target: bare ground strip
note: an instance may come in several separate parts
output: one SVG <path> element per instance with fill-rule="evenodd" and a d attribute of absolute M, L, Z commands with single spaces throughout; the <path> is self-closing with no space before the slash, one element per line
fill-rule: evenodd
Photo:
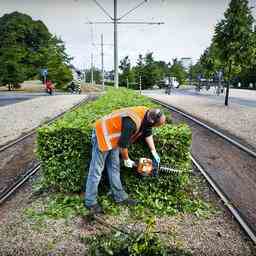
<path fill-rule="evenodd" d="M 243 217 L 253 230 L 256 233 L 256 175 L 256 159 L 236 147 L 235 146 L 204 128 L 174 112 L 172 112 L 172 119 L 176 122 L 185 122 L 192 128 L 192 153 L 209 175 L 226 195 L 229 199 L 235 208 L 237 208 Z"/>

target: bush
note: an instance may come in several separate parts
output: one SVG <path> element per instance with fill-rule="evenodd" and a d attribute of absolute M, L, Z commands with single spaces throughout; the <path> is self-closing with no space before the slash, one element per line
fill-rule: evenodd
<path fill-rule="evenodd" d="M 114 110 L 119 108 L 131 106 L 142 105 L 150 107 L 157 107 L 149 99 L 127 89 L 110 89 L 106 94 L 96 101 L 87 104 L 74 111 L 67 114 L 61 119 L 49 126 L 44 126 L 38 130 L 37 145 L 37 152 L 42 165 L 43 180 L 43 184 L 51 187 L 59 191 L 68 192 L 77 192 L 81 191 L 86 173 L 89 168 L 91 153 L 91 134 L 94 121 L 104 115 L 110 113 Z M 173 206 L 177 207 L 181 202 L 187 200 L 180 191 L 188 181 L 188 175 L 186 172 L 181 175 L 169 175 L 168 179 L 164 176 L 157 178 L 139 178 L 130 170 L 123 167 L 121 171 L 127 191 L 143 201 L 144 205 L 160 213 L 165 208 L 165 212 L 174 213 Z M 188 151 L 191 143 L 191 133 L 189 129 L 186 125 L 175 126 L 168 124 L 161 128 L 155 129 L 155 143 L 162 160 L 162 163 L 177 168 L 187 170 L 190 166 Z M 141 157 L 151 157 L 149 150 L 143 143 L 135 143 L 130 150 L 131 159 L 137 159 Z"/>
<path fill-rule="evenodd" d="M 98 235 L 94 237 L 90 237 L 84 240 L 90 245 L 88 254 L 91 256 L 111 255 L 114 256 L 142 256 L 165 256 L 169 255 L 178 256 L 191 256 L 192 254 L 177 248 L 168 248 L 167 245 L 162 242 L 159 236 L 155 231 L 155 219 L 149 219 L 145 230 L 141 232 L 131 231 L 130 230 L 129 234 L 119 232 L 115 232 Z"/>

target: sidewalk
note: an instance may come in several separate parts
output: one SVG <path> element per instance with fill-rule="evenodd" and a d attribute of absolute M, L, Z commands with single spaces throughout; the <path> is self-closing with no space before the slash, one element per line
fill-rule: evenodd
<path fill-rule="evenodd" d="M 25 101 L 10 105 L 4 106 L 0 108 L 0 128 L 1 132 L 0 135 L 0 146 L 8 142 L 17 138 L 23 134 L 26 133 L 44 123 L 52 118 L 57 116 L 63 112 L 69 109 L 75 105 L 88 97 L 88 95 L 57 95 L 53 96 L 45 97 L 40 97 Z"/>
<path fill-rule="evenodd" d="M 164 102 L 187 112 L 204 120 L 214 124 L 220 128 L 227 131 L 232 134 L 240 138 L 245 141 L 249 144 L 256 148 L 256 108 L 243 105 L 240 105 L 236 103 L 230 102 L 229 106 L 224 106 L 224 101 L 220 101 L 220 100 L 213 97 L 208 97 L 205 95 L 192 95 L 186 94 L 181 92 L 170 95 L 163 94 L 163 92 L 157 91 L 154 92 L 150 91 L 148 92 L 144 91 L 143 94 Z M 242 90 L 232 90 L 232 96 L 244 99 L 248 99 L 249 96 L 251 100 L 256 100 L 256 92 L 252 91 L 252 93 L 247 97 L 245 92 Z"/>

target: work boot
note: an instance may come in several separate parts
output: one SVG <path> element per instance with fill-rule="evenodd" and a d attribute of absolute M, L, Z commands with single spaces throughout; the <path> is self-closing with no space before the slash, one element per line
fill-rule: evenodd
<path fill-rule="evenodd" d="M 104 213 L 103 210 L 100 205 L 96 203 L 97 204 L 95 204 L 91 206 L 86 206 L 87 210 L 88 208 L 90 212 L 90 214 L 94 215 L 96 214 L 100 214 Z"/>
<path fill-rule="evenodd" d="M 128 198 L 124 200 L 116 203 L 119 203 L 117 204 L 129 206 L 134 206 L 138 205 L 138 201 L 137 201 L 133 199 Z"/>

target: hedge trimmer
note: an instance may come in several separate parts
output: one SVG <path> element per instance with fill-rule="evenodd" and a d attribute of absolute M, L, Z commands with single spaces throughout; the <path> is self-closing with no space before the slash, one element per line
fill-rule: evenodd
<path fill-rule="evenodd" d="M 156 162 L 151 160 L 152 159 L 144 158 L 140 158 L 137 164 L 135 165 L 137 173 L 142 176 L 151 176 L 155 177 L 159 175 L 160 174 L 178 174 L 186 172 L 188 172 L 189 171 L 179 170 L 175 169 L 170 167 L 158 165 Z"/>

